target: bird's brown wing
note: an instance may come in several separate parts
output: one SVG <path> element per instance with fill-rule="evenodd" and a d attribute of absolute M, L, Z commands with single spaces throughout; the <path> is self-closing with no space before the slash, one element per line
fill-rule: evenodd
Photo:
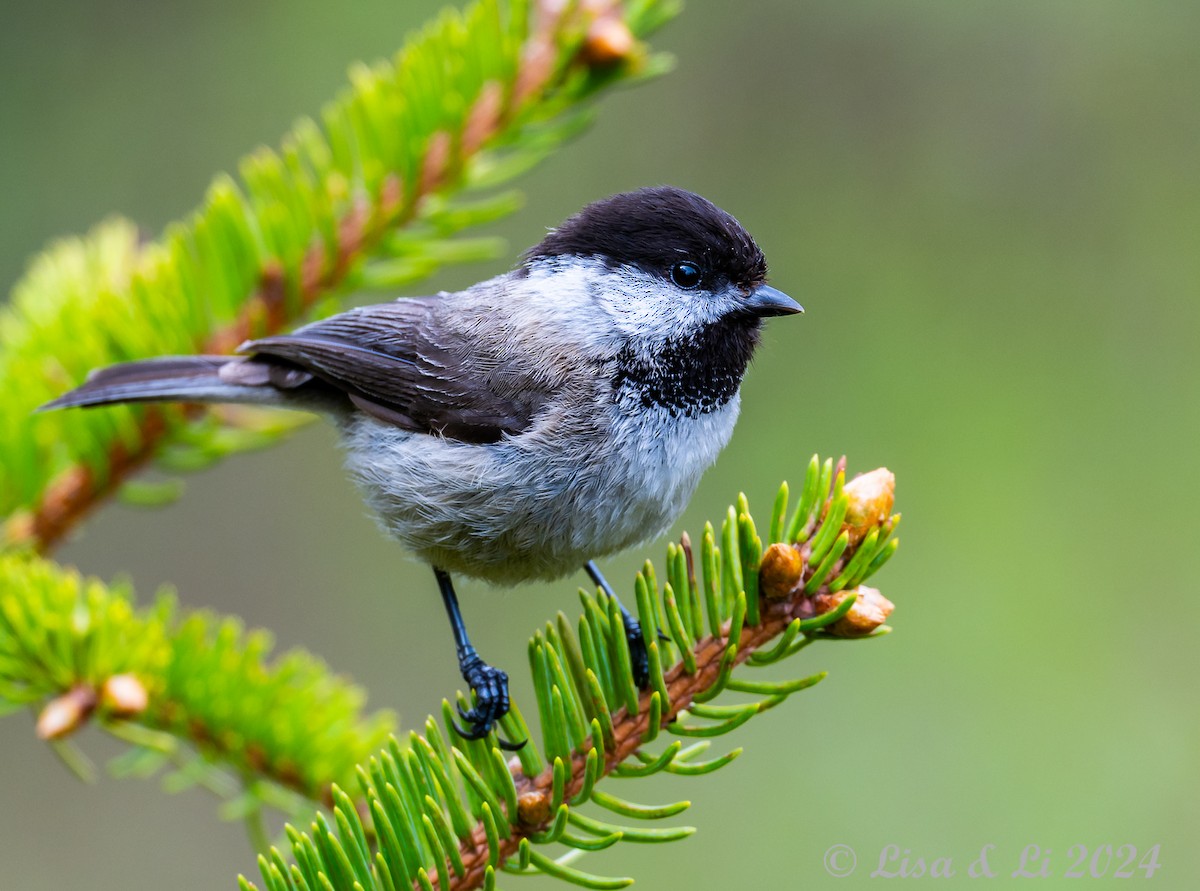
<path fill-rule="evenodd" d="M 344 392 L 358 409 L 404 429 L 475 443 L 494 442 L 505 434 L 515 435 L 526 429 L 551 392 L 519 367 L 486 353 L 474 337 L 446 323 L 441 298 L 420 298 L 357 308 L 308 325 L 289 335 L 270 337 L 248 342 L 239 349 L 257 359 L 280 360 L 308 372 L 326 384 Z"/>

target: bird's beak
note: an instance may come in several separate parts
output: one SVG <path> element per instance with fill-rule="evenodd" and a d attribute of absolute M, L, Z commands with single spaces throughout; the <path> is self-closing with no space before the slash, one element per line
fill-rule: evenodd
<path fill-rule="evenodd" d="M 789 296 L 774 288 L 766 285 L 760 285 L 751 292 L 746 301 L 747 308 L 757 316 L 766 317 L 793 314 L 804 312 L 804 308 Z"/>

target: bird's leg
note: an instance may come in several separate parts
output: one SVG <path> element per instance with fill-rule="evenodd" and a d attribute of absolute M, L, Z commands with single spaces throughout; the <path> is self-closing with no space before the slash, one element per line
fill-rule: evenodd
<path fill-rule="evenodd" d="M 484 662 L 470 643 L 450 576 L 443 570 L 433 567 L 454 637 L 460 672 L 474 694 L 475 704 L 469 711 L 458 706 L 459 714 L 466 723 L 466 728 L 456 726 L 456 730 L 466 739 L 481 739 L 491 731 L 495 722 L 509 712 L 508 676 L 505 672 Z M 524 741 L 517 743 L 499 740 L 499 747 L 514 751 L 524 745 Z"/>
<path fill-rule="evenodd" d="M 625 629 L 625 635 L 635 682 L 639 688 L 645 690 L 649 685 L 649 661 L 647 649 L 640 623 L 626 608 L 621 602 L 594 562 L 590 560 L 583 567 L 595 585 L 602 589 L 607 596 L 615 600 L 621 612 Z"/>

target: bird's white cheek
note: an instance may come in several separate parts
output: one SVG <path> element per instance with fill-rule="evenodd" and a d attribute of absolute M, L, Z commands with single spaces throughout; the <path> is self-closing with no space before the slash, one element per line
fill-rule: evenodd
<path fill-rule="evenodd" d="M 624 270 L 618 275 L 610 273 L 608 277 L 595 283 L 597 302 L 613 320 L 615 325 L 625 336 L 650 340 L 680 337 L 687 332 L 716 320 L 720 314 L 707 294 L 700 292 L 684 292 L 659 279 L 637 271 Z"/>
<path fill-rule="evenodd" d="M 559 258 L 538 263 L 519 285 L 514 296 L 522 306 L 514 311 L 525 315 L 535 327 L 556 327 L 576 338 L 581 336 L 601 349 L 607 345 L 598 342 L 616 335 L 619 339 L 636 338 L 653 341 L 678 338 L 688 331 L 717 321 L 728 308 L 724 295 L 681 290 L 662 278 L 633 267 L 609 268 L 602 261 L 590 258 Z M 610 324 L 600 325 L 594 313 L 598 310 Z"/>

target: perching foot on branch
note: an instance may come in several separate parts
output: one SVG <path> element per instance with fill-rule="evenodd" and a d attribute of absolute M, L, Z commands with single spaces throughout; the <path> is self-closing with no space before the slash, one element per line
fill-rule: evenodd
<path fill-rule="evenodd" d="M 456 730 L 467 739 L 481 739 L 491 732 L 493 725 L 510 710 L 507 673 L 484 662 L 472 648 L 460 656 L 460 672 L 474 694 L 475 704 L 470 710 L 458 705 L 459 715 L 466 724 L 465 728 L 456 726 Z M 524 742 L 513 743 L 503 740 L 498 740 L 499 747 L 512 751 L 520 749 Z"/>
<path fill-rule="evenodd" d="M 610 598 L 616 602 L 620 609 L 625 632 L 634 682 L 640 690 L 648 690 L 650 670 L 648 654 L 641 625 L 621 602 L 594 562 L 590 560 L 583 566 L 590 579 Z"/>
<path fill-rule="evenodd" d="M 470 643 L 450 576 L 443 570 L 435 567 L 434 571 L 453 632 L 460 672 L 474 695 L 475 705 L 469 709 L 458 706 L 459 714 L 467 727 L 454 727 L 463 737 L 471 740 L 482 739 L 490 733 L 495 723 L 508 713 L 510 705 L 507 673 L 484 662 Z M 512 751 L 520 749 L 526 741 L 512 742 L 498 740 L 499 747 Z"/>

